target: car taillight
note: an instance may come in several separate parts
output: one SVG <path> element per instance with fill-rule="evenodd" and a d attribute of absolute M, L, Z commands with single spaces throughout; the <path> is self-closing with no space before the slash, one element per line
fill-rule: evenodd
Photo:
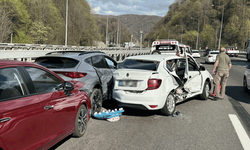
<path fill-rule="evenodd" d="M 65 76 L 72 78 L 81 78 L 86 76 L 87 74 L 87 73 L 73 72 L 54 72 L 58 74 L 63 74 Z"/>
<path fill-rule="evenodd" d="M 148 86 L 147 90 L 151 90 L 158 89 L 160 87 L 162 80 L 160 79 L 149 79 L 148 82 Z"/>
<path fill-rule="evenodd" d="M 178 50 L 177 52 L 177 56 L 181 57 L 180 56 L 180 54 Z"/>
<path fill-rule="evenodd" d="M 210 54 L 208 57 L 212 57 Z"/>

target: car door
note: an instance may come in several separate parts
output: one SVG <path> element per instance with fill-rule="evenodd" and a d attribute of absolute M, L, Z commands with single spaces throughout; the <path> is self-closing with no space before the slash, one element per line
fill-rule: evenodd
<path fill-rule="evenodd" d="M 29 86 L 26 81 L 23 75 L 18 68 L 14 67 L 9 67 L 11 68 L 6 68 L 0 69 L 0 130 L 0 141 L 2 141 L 7 148 L 5 149 L 35 149 L 39 148 L 42 144 L 42 133 L 44 125 L 42 106 L 39 99 L 37 95 L 32 95 L 32 91 L 28 91 Z M 0 147 L 5 147 L 0 143 Z"/>
<path fill-rule="evenodd" d="M 191 57 L 186 57 L 186 63 L 187 61 L 186 65 L 184 78 L 187 80 L 184 85 L 184 87 L 186 90 L 191 92 L 192 93 L 196 93 L 201 92 L 202 88 L 202 75 L 197 64 L 193 58 Z"/>
<path fill-rule="evenodd" d="M 103 93 L 106 94 L 108 93 L 109 87 L 111 81 L 113 76 L 113 72 L 109 67 L 103 55 L 96 55 L 98 56 L 93 56 L 92 58 L 92 62 L 95 69 L 101 82 L 102 86 Z M 110 61 L 109 63 L 111 63 Z"/>
<path fill-rule="evenodd" d="M 44 125 L 43 136 L 46 144 L 50 145 L 49 144 L 54 142 L 68 134 L 72 131 L 74 126 L 76 113 L 79 102 L 79 97 L 74 97 L 74 94 L 68 96 L 64 94 L 63 86 L 64 82 L 49 72 L 46 71 L 39 68 L 31 67 L 25 67 L 25 69 L 31 78 L 32 82 L 41 102 L 43 112 L 43 116 L 44 117 L 40 118 L 44 120 Z"/>

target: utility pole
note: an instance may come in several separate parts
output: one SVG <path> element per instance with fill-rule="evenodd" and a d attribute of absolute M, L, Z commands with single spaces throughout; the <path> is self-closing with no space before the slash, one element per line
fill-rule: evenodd
<path fill-rule="evenodd" d="M 222 18 L 221 22 L 220 35 L 218 47 L 218 50 L 220 50 L 221 37 L 223 24 L 224 10 L 224 5 L 223 5 Z"/>
<path fill-rule="evenodd" d="M 199 35 L 199 18 L 198 20 L 198 28 L 197 37 L 196 46 L 196 50 L 199 50 L 197 49 L 198 45 Z"/>
<path fill-rule="evenodd" d="M 118 39 L 119 35 L 119 21 L 118 19 L 118 23 L 117 36 L 117 47 L 119 44 L 119 40 L 118 42 L 119 38 Z"/>
<path fill-rule="evenodd" d="M 13 32 L 12 34 L 11 32 L 11 44 L 12 42 Z"/>
<path fill-rule="evenodd" d="M 65 46 L 67 46 L 67 33 L 68 19 L 68 0 L 66 0 L 66 23 L 65 36 Z"/>
<path fill-rule="evenodd" d="M 142 35 L 143 31 L 140 31 L 141 36 L 140 41 L 140 51 L 142 48 Z"/>
<path fill-rule="evenodd" d="M 108 16 L 107 14 L 107 19 L 106 32 L 106 45 L 107 47 L 109 43 L 108 38 Z"/>

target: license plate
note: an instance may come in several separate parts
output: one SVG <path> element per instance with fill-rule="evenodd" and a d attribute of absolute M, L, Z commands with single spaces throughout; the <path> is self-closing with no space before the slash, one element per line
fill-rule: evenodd
<path fill-rule="evenodd" d="M 118 86 L 129 87 L 137 87 L 137 81 L 126 80 L 122 80 L 118 82 Z"/>

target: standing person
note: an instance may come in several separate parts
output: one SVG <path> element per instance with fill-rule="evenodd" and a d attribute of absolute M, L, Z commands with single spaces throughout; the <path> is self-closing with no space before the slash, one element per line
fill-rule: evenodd
<path fill-rule="evenodd" d="M 230 70 L 232 66 L 231 61 L 229 57 L 225 52 L 226 52 L 226 50 L 223 46 L 221 49 L 221 53 L 217 55 L 216 60 L 214 64 L 213 73 L 215 76 L 214 75 L 215 92 L 215 96 L 214 100 L 223 99 L 224 99 L 225 94 L 225 90 L 228 76 L 229 76 L 229 70 Z M 219 86 L 219 85 L 221 85 L 221 92 Z"/>

